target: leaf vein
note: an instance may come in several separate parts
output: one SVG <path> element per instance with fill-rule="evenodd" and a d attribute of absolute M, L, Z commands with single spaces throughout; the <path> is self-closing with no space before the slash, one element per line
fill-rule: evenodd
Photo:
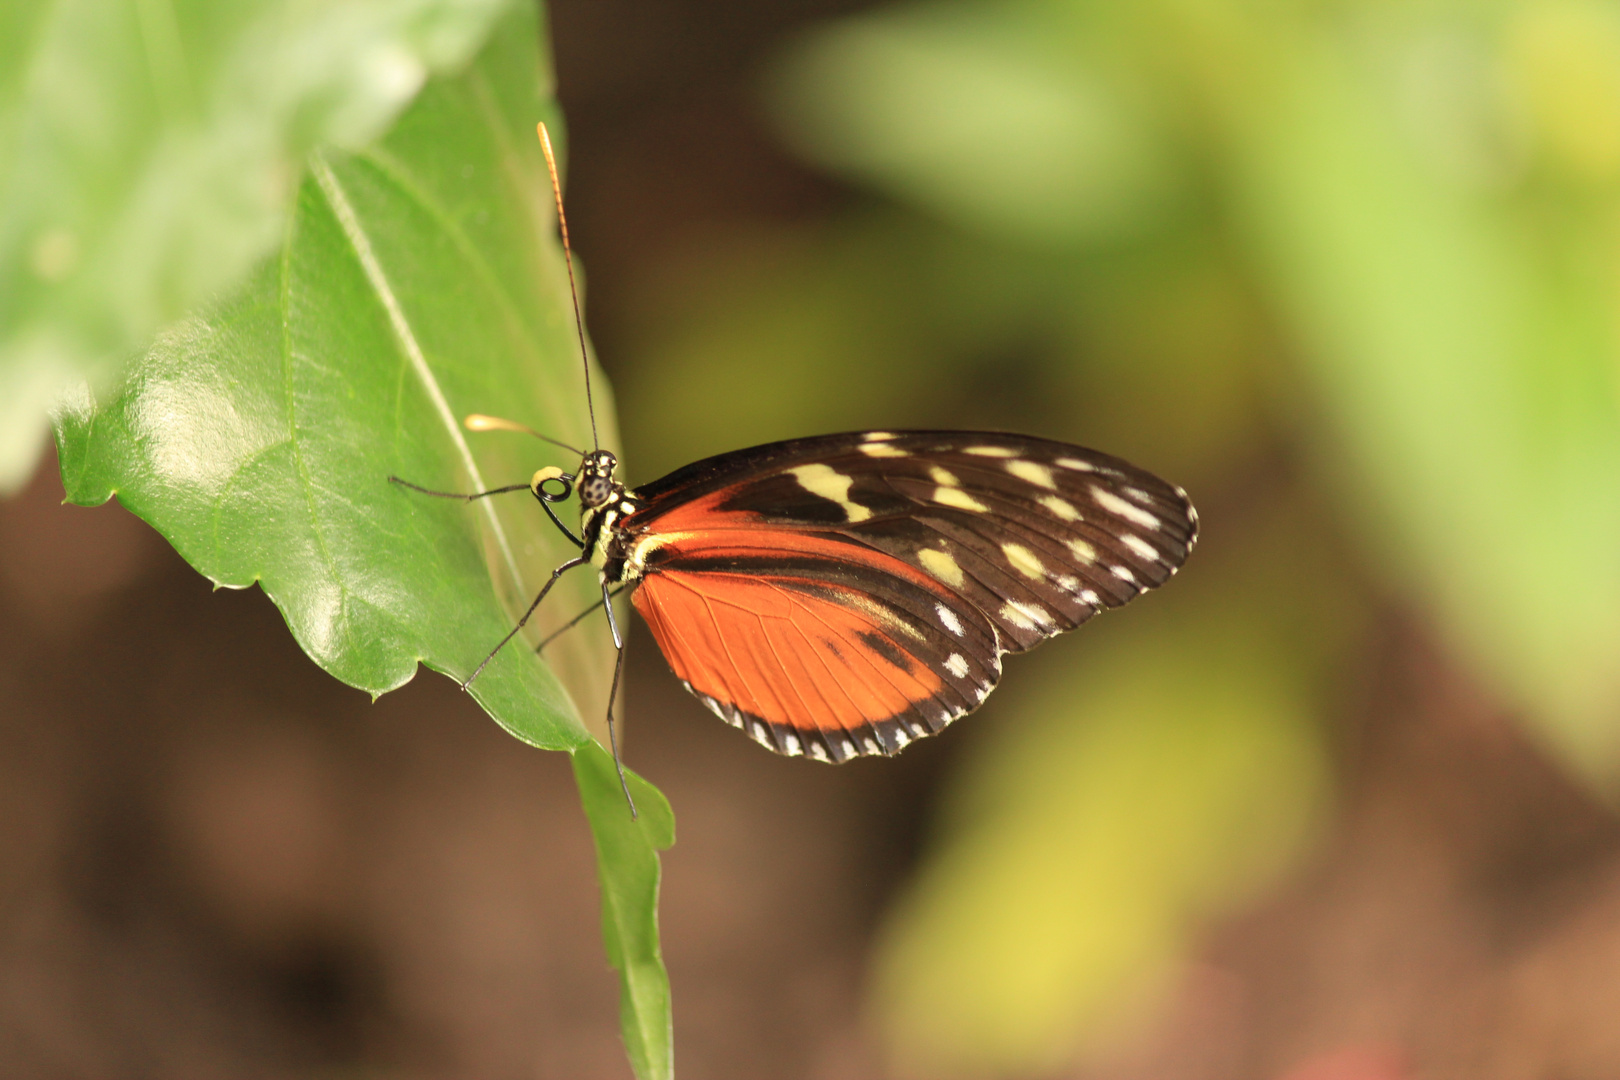
<path fill-rule="evenodd" d="M 368 282 L 388 317 L 398 343 L 452 444 L 476 491 L 487 487 L 446 397 L 424 354 L 395 292 L 349 199 L 324 156 L 318 152 L 311 157 L 311 169 L 360 263 Z M 513 581 L 520 592 L 524 592 L 523 579 L 506 533 L 492 504 L 485 499 L 477 505 L 486 518 Z"/>

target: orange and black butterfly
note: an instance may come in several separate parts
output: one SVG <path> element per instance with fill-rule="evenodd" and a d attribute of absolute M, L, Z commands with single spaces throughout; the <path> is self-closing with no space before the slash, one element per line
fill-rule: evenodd
<path fill-rule="evenodd" d="M 577 472 L 542 468 L 530 482 L 471 495 L 426 492 L 465 499 L 528 489 L 581 554 L 558 568 L 522 619 L 484 663 L 522 628 L 562 572 L 594 565 L 622 666 L 622 642 L 609 599 L 626 587 L 676 676 L 710 709 L 772 751 L 834 763 L 860 756 L 890 756 L 978 708 L 999 680 L 1004 654 L 1022 652 L 1166 581 L 1185 562 L 1197 539 L 1197 514 L 1184 491 L 1117 458 L 1068 444 L 1019 435 L 966 431 L 868 431 L 775 442 L 708 458 L 633 490 L 618 480 L 615 455 L 599 448 L 581 453 Z M 568 529 L 552 508 L 577 493 L 580 533 Z M 469 428 L 529 428 L 475 415 Z"/>
<path fill-rule="evenodd" d="M 711 709 L 773 751 L 837 763 L 859 755 L 891 755 L 979 707 L 1000 678 L 1002 655 L 1026 650 L 1169 579 L 1196 542 L 1196 515 L 1184 492 L 1120 460 L 1070 445 L 1022 436 L 976 432 L 858 432 L 795 440 L 733 452 L 696 463 L 632 492 L 616 485 L 600 511 L 584 510 L 585 537 L 605 583 L 636 586 L 631 598 L 678 677 Z"/>

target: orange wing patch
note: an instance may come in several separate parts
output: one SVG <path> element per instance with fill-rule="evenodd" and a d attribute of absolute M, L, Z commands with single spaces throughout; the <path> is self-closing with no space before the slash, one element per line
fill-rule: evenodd
<path fill-rule="evenodd" d="M 835 583 L 788 576 L 666 569 L 644 578 L 632 598 L 679 678 L 715 712 L 776 752 L 832 761 L 896 753 L 914 739 L 937 731 L 978 704 L 998 673 L 977 672 L 988 677 L 981 691 L 943 676 L 928 662 L 920 630 L 858 590 Z M 951 674 L 966 661 L 957 655 Z"/>

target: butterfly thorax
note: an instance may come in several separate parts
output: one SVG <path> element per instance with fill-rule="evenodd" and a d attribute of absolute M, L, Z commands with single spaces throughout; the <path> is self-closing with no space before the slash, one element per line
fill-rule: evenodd
<path fill-rule="evenodd" d="M 581 508 L 581 536 L 589 561 L 601 571 L 603 578 L 611 584 L 621 584 L 632 576 L 627 570 L 623 531 L 618 524 L 641 507 L 636 495 L 615 477 L 617 460 L 609 451 L 599 450 L 584 455 L 575 485 Z"/>

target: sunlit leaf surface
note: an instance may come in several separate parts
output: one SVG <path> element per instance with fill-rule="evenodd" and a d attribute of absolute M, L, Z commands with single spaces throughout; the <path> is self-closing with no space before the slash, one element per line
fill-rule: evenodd
<path fill-rule="evenodd" d="M 457 67 L 473 53 L 508 0 L 295 3 L 288 0 L 140 2 L 81 0 L 0 4 L 0 327 L 0 491 L 26 478 L 44 441 L 48 409 L 66 384 L 86 374 L 109 378 L 127 356 L 147 346 L 158 329 L 238 282 L 277 242 L 305 153 L 320 140 L 358 146 L 378 134 L 434 72 Z"/>
<path fill-rule="evenodd" d="M 468 435 L 459 420 L 472 411 L 505 415 L 580 447 L 591 443 L 581 367 L 549 188 L 532 124 L 556 116 L 534 18 L 524 9 L 503 22 L 470 71 L 431 82 L 380 146 L 355 153 L 315 153 L 279 250 L 232 300 L 166 329 L 114 397 L 83 390 L 61 417 L 58 442 L 69 498 L 91 505 L 113 496 L 159 529 L 198 570 L 223 586 L 263 585 L 312 659 L 345 682 L 377 694 L 409 681 L 421 663 L 460 679 L 470 674 L 555 567 L 575 552 L 524 493 L 472 504 L 428 498 L 388 482 L 391 474 L 440 490 L 469 491 L 525 482 L 540 464 L 578 465 L 567 453 L 513 433 Z M 626 1041 L 640 1076 L 670 1075 L 669 1001 L 656 935 L 657 855 L 673 838 L 670 809 L 655 789 L 635 779 L 641 818 L 632 823 L 612 769 L 580 718 L 601 722 L 611 670 L 611 644 L 601 625 L 586 624 L 549 647 L 545 664 L 521 640 L 501 653 L 472 686 L 472 694 L 509 732 L 538 747 L 578 752 L 576 774 L 598 842 L 609 953 L 623 975 Z M 600 597 L 593 570 L 563 578 L 538 620 L 536 634 L 559 624 Z M 598 381 L 596 399 L 604 441 L 613 438 L 611 397 Z"/>

